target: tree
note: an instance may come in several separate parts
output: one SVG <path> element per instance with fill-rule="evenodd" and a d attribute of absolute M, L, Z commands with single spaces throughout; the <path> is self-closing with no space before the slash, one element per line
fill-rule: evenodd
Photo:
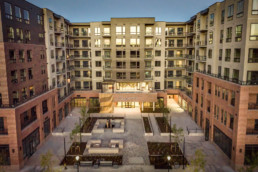
<path fill-rule="evenodd" d="M 80 110 L 82 124 L 84 124 L 84 123 L 87 119 L 89 117 L 89 113 L 87 113 L 87 109 L 86 106 L 84 106 L 81 108 L 81 112 Z"/>
<path fill-rule="evenodd" d="M 75 128 L 71 131 L 70 136 L 71 141 L 72 141 L 76 144 L 74 145 L 78 145 L 74 148 L 78 148 L 80 152 L 80 145 L 79 147 L 80 143 L 80 139 L 79 139 L 78 135 L 80 132 L 81 126 L 79 124 L 75 123 Z"/>
<path fill-rule="evenodd" d="M 191 160 L 190 167 L 189 169 L 194 172 L 204 172 L 205 170 L 205 165 L 206 163 L 205 156 L 202 150 L 201 149 L 197 149 L 195 152 L 195 154 L 194 159 Z"/>
<path fill-rule="evenodd" d="M 255 170 L 258 166 L 258 152 L 256 153 L 252 152 L 251 158 L 246 157 L 246 161 L 248 165 L 248 166 L 240 168 L 238 171 L 241 172 L 254 172 Z"/>
<path fill-rule="evenodd" d="M 53 169 L 54 160 L 53 162 L 52 157 L 53 156 L 52 152 L 50 150 L 44 154 L 43 153 L 40 157 L 40 165 L 43 169 L 44 172 L 54 172 L 57 171 Z"/>
<path fill-rule="evenodd" d="M 177 142 L 179 144 L 181 142 L 184 135 L 183 130 L 182 128 L 177 128 L 176 124 L 172 124 L 174 125 L 171 127 L 172 134 L 173 132 L 173 137 L 176 143 Z"/>

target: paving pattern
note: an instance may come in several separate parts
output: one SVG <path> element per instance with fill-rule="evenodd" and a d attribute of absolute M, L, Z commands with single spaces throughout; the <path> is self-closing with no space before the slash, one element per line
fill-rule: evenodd
<path fill-rule="evenodd" d="M 159 114 L 148 114 L 152 125 L 153 126 L 154 136 L 144 136 L 144 130 L 140 112 L 139 109 L 122 109 L 116 108 L 114 114 L 105 114 L 112 116 L 125 116 L 125 133 L 121 134 L 116 134 L 109 131 L 102 134 L 94 134 L 91 136 L 82 136 L 82 141 L 87 141 L 91 139 L 102 139 L 100 140 L 120 139 L 124 139 L 123 160 L 123 166 L 118 169 L 114 169 L 111 167 L 101 167 L 98 169 L 93 169 L 89 167 L 81 167 L 80 171 L 123 171 L 133 172 L 136 171 L 165 171 L 163 170 L 154 170 L 154 166 L 150 166 L 148 155 L 147 141 L 164 142 L 169 142 L 169 136 L 160 136 L 159 130 L 155 119 L 155 115 L 161 115 Z M 190 160 L 193 156 L 196 149 L 202 149 L 206 156 L 206 171 L 211 172 L 228 172 L 233 171 L 229 166 L 229 160 L 213 143 L 205 141 L 203 136 L 188 136 L 186 127 L 191 128 L 199 128 L 191 118 L 170 98 L 168 101 L 168 106 L 171 110 L 171 124 L 175 124 L 184 129 L 185 141 L 186 158 Z M 79 120 L 80 112 L 80 108 L 75 108 L 71 113 L 71 115 L 67 117 L 55 131 L 53 135 L 48 137 L 47 140 L 31 158 L 27 162 L 21 171 L 26 172 L 36 172 L 40 167 L 40 155 L 50 150 L 54 153 L 54 163 L 57 168 L 63 168 L 58 165 L 64 156 L 64 139 L 65 137 L 67 151 L 72 143 L 69 138 L 70 131 L 74 128 L 75 124 Z M 72 167 L 68 167 L 67 171 L 77 171 Z M 91 114 L 94 116 L 103 116 L 103 114 Z M 182 169 L 176 170 L 172 171 L 182 171 Z"/>

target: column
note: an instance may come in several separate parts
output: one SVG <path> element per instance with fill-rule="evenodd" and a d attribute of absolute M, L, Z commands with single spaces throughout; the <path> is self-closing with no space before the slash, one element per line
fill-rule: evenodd
<path fill-rule="evenodd" d="M 155 102 L 153 102 L 153 111 L 155 111 Z"/>
<path fill-rule="evenodd" d="M 142 102 L 142 112 L 144 109 L 144 102 Z"/>

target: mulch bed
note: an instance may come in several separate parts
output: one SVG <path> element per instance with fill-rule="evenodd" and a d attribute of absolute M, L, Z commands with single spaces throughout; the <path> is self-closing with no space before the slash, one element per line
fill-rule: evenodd
<path fill-rule="evenodd" d="M 100 108 L 89 108 L 88 112 L 86 113 L 99 113 L 100 112 Z"/>
<path fill-rule="evenodd" d="M 87 142 L 81 142 L 80 144 L 77 142 L 73 142 L 73 143 L 70 148 L 68 152 L 67 151 L 67 155 L 83 155 L 83 153 L 86 147 Z M 79 150 L 77 146 L 81 147 L 80 148 Z"/>
<path fill-rule="evenodd" d="M 114 155 L 116 156 L 110 155 L 89 155 L 85 156 L 81 156 L 80 158 L 80 161 L 93 161 L 93 165 L 94 164 L 98 161 L 112 161 L 112 162 L 117 164 L 118 165 L 122 165 L 123 156 L 121 155 Z M 64 163 L 67 165 L 74 165 L 76 163 L 75 158 L 75 156 L 67 156 L 61 161 L 60 165 L 64 165 Z"/>
<path fill-rule="evenodd" d="M 162 117 L 156 117 L 156 120 L 161 133 L 170 133 L 170 131 L 171 129 L 169 124 L 168 121 L 167 121 Z"/>
<path fill-rule="evenodd" d="M 188 162 L 186 158 L 184 157 L 182 152 L 179 147 L 177 143 L 173 142 L 172 143 L 156 142 L 147 142 L 149 153 L 150 164 L 155 166 L 156 169 L 167 169 L 168 167 L 168 163 L 167 156 L 170 155 L 171 157 L 170 163 L 169 161 L 170 166 L 176 164 L 183 165 L 183 162 L 186 166 L 188 163 Z"/>
<path fill-rule="evenodd" d="M 154 112 L 153 109 L 154 108 L 145 108 L 144 106 L 144 110 L 141 110 L 141 113 L 163 113 L 163 109 L 161 108 L 155 108 Z M 164 112 L 167 113 L 169 113 L 169 110 L 166 108 L 164 108 Z"/>
<path fill-rule="evenodd" d="M 81 133 L 91 133 L 97 120 L 100 119 L 125 119 L 122 117 L 91 117 L 87 118 L 87 119 L 81 128 Z"/>
<path fill-rule="evenodd" d="M 148 117 L 143 117 L 143 121 L 146 134 L 147 133 L 152 133 L 152 128 L 151 130 L 150 122 Z"/>

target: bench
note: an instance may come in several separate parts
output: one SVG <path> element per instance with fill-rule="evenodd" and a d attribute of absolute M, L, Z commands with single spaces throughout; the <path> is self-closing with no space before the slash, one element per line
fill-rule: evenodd
<path fill-rule="evenodd" d="M 112 166 L 113 164 L 113 162 L 111 161 L 100 161 L 100 166 Z"/>
<path fill-rule="evenodd" d="M 93 161 L 80 161 L 80 166 L 92 166 L 93 165 Z"/>

